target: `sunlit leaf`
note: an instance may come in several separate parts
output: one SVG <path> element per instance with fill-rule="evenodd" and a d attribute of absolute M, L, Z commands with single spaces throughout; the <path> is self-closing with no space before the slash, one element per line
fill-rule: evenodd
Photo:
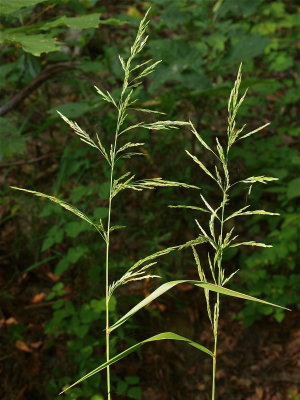
<path fill-rule="evenodd" d="M 16 43 L 20 45 L 23 49 L 25 51 L 34 55 L 38 57 L 43 53 L 47 53 L 59 50 L 59 45 L 58 40 L 48 35 L 41 34 L 37 34 L 27 35 L 23 33 L 9 33 L 5 32 L 1 34 L 0 42 Z"/>
<path fill-rule="evenodd" d="M 48 22 L 44 24 L 41 26 L 41 30 L 48 30 L 55 27 L 64 25 L 74 29 L 81 29 L 96 28 L 99 26 L 100 22 L 100 14 L 98 13 L 93 13 L 95 14 L 90 14 L 73 17 L 62 16 L 53 21 Z"/>
<path fill-rule="evenodd" d="M 0 15 L 5 15 L 13 13 L 25 7 L 29 7 L 46 1 L 48 0 L 1 0 L 0 9 Z"/>

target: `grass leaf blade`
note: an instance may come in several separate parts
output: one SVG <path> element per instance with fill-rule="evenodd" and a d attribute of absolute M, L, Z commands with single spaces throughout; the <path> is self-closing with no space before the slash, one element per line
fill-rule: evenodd
<path fill-rule="evenodd" d="M 177 280 L 175 281 L 167 282 L 159 287 L 153 292 L 134 307 L 114 324 L 111 327 L 110 331 L 113 331 L 124 323 L 133 315 L 138 311 L 143 308 L 149 304 L 154 300 L 177 285 L 183 283 L 187 283 L 218 293 L 228 295 L 232 297 L 236 297 L 261 303 L 281 308 L 285 308 L 278 305 L 247 295 L 231 290 L 215 284 L 205 282 L 188 280 Z"/>
<path fill-rule="evenodd" d="M 104 363 L 90 372 L 62 391 L 58 394 L 62 394 L 71 388 L 87 379 L 97 373 L 109 366 L 113 364 L 133 352 L 136 351 L 143 345 L 150 342 L 164 340 L 171 340 L 182 341 L 203 352 L 211 356 L 212 357 L 213 355 L 211 351 L 198 343 L 191 340 L 187 338 L 172 332 L 165 332 L 155 335 L 132 346 L 124 351 L 113 357 L 107 362 Z"/>

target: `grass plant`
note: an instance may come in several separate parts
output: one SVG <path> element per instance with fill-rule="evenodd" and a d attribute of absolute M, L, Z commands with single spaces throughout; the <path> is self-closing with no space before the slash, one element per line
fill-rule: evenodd
<path fill-rule="evenodd" d="M 93 138 L 76 123 L 60 113 L 61 117 L 79 137 L 84 142 L 97 150 L 110 169 L 110 184 L 108 204 L 108 218 L 106 224 L 101 220 L 95 221 L 70 204 L 53 196 L 31 190 L 14 187 L 13 188 L 46 198 L 58 204 L 93 226 L 105 243 L 105 282 L 106 316 L 105 332 L 106 340 L 106 362 L 64 389 L 62 393 L 102 370 L 106 368 L 107 380 L 107 399 L 111 400 L 112 396 L 110 373 L 110 366 L 148 342 L 167 339 L 181 341 L 196 348 L 212 358 L 212 400 L 216 399 L 216 376 L 218 337 L 218 324 L 220 312 L 220 295 L 222 294 L 275 306 L 274 304 L 229 289 L 224 286 L 237 271 L 227 277 L 223 262 L 223 254 L 226 248 L 235 247 L 243 245 L 265 247 L 271 246 L 252 241 L 238 242 L 233 227 L 230 231 L 226 229 L 226 222 L 232 219 L 248 215 L 278 215 L 274 213 L 262 210 L 249 210 L 247 205 L 227 216 L 226 209 L 230 199 L 229 194 L 231 188 L 240 183 L 251 187 L 256 183 L 265 183 L 277 179 L 263 176 L 250 177 L 237 182 L 231 182 L 228 164 L 230 150 L 237 141 L 244 139 L 264 128 L 267 124 L 248 133 L 244 133 L 245 126 L 238 128 L 235 119 L 246 94 L 239 98 L 239 89 L 241 81 L 241 67 L 239 71 L 228 102 L 228 119 L 227 142 L 224 147 L 216 137 L 216 149 L 211 149 L 197 131 L 191 122 L 161 120 L 154 122 L 141 121 L 132 125 L 128 122 L 128 113 L 135 112 L 153 114 L 164 114 L 159 112 L 139 107 L 135 89 L 142 84 L 142 80 L 153 72 L 159 61 L 148 60 L 139 64 L 137 60 L 147 41 L 146 29 L 148 25 L 147 13 L 140 23 L 137 34 L 126 60 L 119 55 L 119 59 L 123 70 L 123 81 L 118 100 L 114 98 L 111 93 L 95 87 L 102 100 L 110 104 L 115 109 L 116 121 L 115 130 L 108 143 L 103 143 L 103 138 L 98 134 Z M 198 191 L 199 187 L 185 183 L 170 181 L 159 178 L 137 180 L 131 171 L 117 177 L 117 165 L 120 158 L 131 158 L 141 154 L 136 150 L 145 143 L 126 141 L 126 133 L 135 129 L 159 130 L 164 129 L 176 129 L 182 126 L 188 126 L 196 137 L 200 144 L 216 158 L 215 171 L 210 171 L 198 158 L 187 151 L 188 156 L 214 181 L 221 193 L 221 204 L 214 209 L 201 193 L 200 196 L 202 206 L 174 205 L 169 207 L 194 209 L 209 214 L 207 231 L 196 221 L 200 234 L 194 239 L 182 245 L 174 246 L 152 254 L 138 261 L 115 282 L 110 281 L 111 233 L 123 227 L 112 224 L 115 197 L 127 189 L 138 191 L 160 187 L 181 187 Z M 214 340 L 214 347 L 212 351 L 190 339 L 171 332 L 160 333 L 138 343 L 117 355 L 110 355 L 110 340 L 111 334 L 137 312 L 152 301 L 177 285 L 185 282 L 204 289 L 208 317 L 211 324 Z M 167 282 L 160 286 L 117 321 L 111 325 L 109 310 L 109 301 L 114 291 L 120 286 L 136 280 L 159 277 L 149 272 L 156 262 L 157 258 L 176 250 L 180 250 L 191 247 L 200 280 L 179 280 Z M 203 243 L 208 243 L 212 251 L 207 254 L 210 278 L 201 265 L 197 247 Z"/>
<path fill-rule="evenodd" d="M 229 156 L 231 148 L 237 142 L 246 138 L 258 132 L 270 124 L 269 123 L 249 132 L 245 132 L 246 124 L 239 128 L 236 120 L 239 109 L 244 101 L 247 91 L 239 98 L 239 92 L 242 74 L 241 73 L 242 65 L 240 65 L 236 79 L 228 101 L 228 121 L 226 143 L 222 146 L 218 138 L 216 138 L 216 144 L 214 149 L 209 146 L 197 131 L 191 121 L 190 123 L 192 132 L 200 144 L 208 151 L 213 154 L 216 161 L 214 170 L 210 171 L 196 156 L 191 154 L 186 149 L 186 152 L 205 174 L 209 176 L 217 186 L 221 194 L 221 201 L 218 207 L 213 208 L 201 193 L 200 196 L 204 208 L 199 212 L 206 212 L 210 215 L 208 221 L 208 229 L 205 230 L 200 224 L 197 219 L 195 221 L 200 231 L 202 236 L 210 245 L 211 251 L 207 255 L 207 261 L 209 266 L 210 280 L 220 287 L 224 287 L 229 281 L 238 271 L 237 270 L 227 276 L 223 262 L 223 254 L 226 249 L 241 246 L 273 247 L 266 244 L 253 241 L 238 241 L 238 235 L 234 234 L 234 226 L 230 229 L 226 229 L 226 222 L 239 217 L 255 215 L 262 215 L 275 216 L 280 214 L 262 210 L 250 210 L 248 205 L 228 214 L 226 208 L 229 204 L 230 200 L 230 191 L 235 185 L 242 184 L 248 186 L 248 194 L 250 194 L 253 184 L 258 183 L 266 184 L 268 182 L 276 180 L 278 178 L 263 176 L 252 176 L 238 181 L 232 182 L 230 175 L 229 162 Z M 221 292 L 216 294 L 215 299 L 210 299 L 210 290 L 206 288 L 204 290 L 207 309 L 207 314 L 211 324 L 214 341 L 212 367 L 212 381 L 211 400 L 216 399 L 216 375 L 218 340 L 218 331 L 220 312 L 220 296 Z M 208 282 L 207 276 L 202 266 L 196 247 L 192 246 L 193 254 L 200 281 L 204 282 Z"/>

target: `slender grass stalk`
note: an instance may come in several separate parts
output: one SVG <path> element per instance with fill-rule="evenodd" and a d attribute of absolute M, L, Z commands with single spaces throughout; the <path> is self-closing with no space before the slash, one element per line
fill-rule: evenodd
<path fill-rule="evenodd" d="M 216 399 L 215 398 L 216 384 L 216 378 L 217 358 L 217 350 L 218 330 L 218 320 L 217 320 L 215 325 L 214 326 L 214 333 L 213 331 L 214 337 L 214 346 L 212 362 L 212 394 L 211 396 L 212 400 Z M 219 311 L 219 294 L 217 294 L 217 302 L 216 300 L 217 308 L 218 313 Z"/>
<path fill-rule="evenodd" d="M 122 104 L 123 97 L 121 96 L 119 104 L 118 113 L 117 124 L 114 138 L 114 142 L 111 154 L 110 165 L 111 165 L 110 176 L 109 198 L 108 211 L 108 219 L 106 233 L 106 241 L 105 276 L 105 288 L 106 310 L 106 325 L 105 329 L 106 335 L 106 362 L 109 363 L 110 357 L 110 333 L 109 310 L 109 302 L 110 298 L 109 285 L 109 266 L 110 244 L 111 219 L 112 213 L 112 205 L 113 185 L 117 143 L 120 125 L 120 111 Z M 111 400 L 111 394 L 110 371 L 110 366 L 108 365 L 106 369 L 107 375 L 107 399 Z"/>
<path fill-rule="evenodd" d="M 214 347 L 213 354 L 212 379 L 212 389 L 211 400 L 215 400 L 216 390 L 216 382 L 217 360 L 218 330 L 220 310 L 220 295 L 218 292 L 216 296 L 215 312 L 215 316 L 213 326 Z M 226 188 L 224 188 L 221 208 L 220 231 L 219 241 L 222 243 L 222 247 L 220 247 L 220 253 L 218 261 L 218 285 L 222 285 L 221 278 L 221 274 L 220 272 L 222 268 L 223 250 L 223 244 L 224 216 L 229 179 L 229 172 L 224 175 L 228 176 L 228 179 L 226 183 Z M 225 160 L 228 161 L 228 156 Z"/>

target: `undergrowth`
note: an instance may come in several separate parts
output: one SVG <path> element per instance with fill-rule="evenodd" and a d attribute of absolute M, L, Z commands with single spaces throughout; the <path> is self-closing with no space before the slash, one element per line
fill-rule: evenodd
<path fill-rule="evenodd" d="M 48 199 L 74 214 L 93 227 L 105 245 L 105 320 L 106 362 L 93 370 L 74 383 L 63 388 L 62 393 L 106 368 L 107 384 L 107 399 L 111 400 L 113 391 L 111 387 L 110 366 L 148 342 L 168 339 L 182 341 L 196 348 L 212 358 L 212 383 L 211 400 L 216 399 L 216 376 L 218 337 L 218 323 L 220 314 L 221 294 L 244 299 L 268 305 L 275 305 L 260 299 L 228 289 L 225 286 L 235 273 L 227 274 L 223 261 L 223 255 L 226 249 L 244 245 L 249 246 L 268 247 L 272 246 L 252 241 L 238 241 L 238 236 L 234 234 L 234 227 L 228 228 L 227 222 L 239 217 L 251 215 L 279 215 L 265 210 L 250 210 L 248 205 L 227 214 L 227 209 L 230 199 L 230 190 L 237 184 L 246 185 L 250 194 L 252 186 L 257 183 L 265 184 L 277 178 L 262 176 L 253 176 L 234 182 L 230 179 L 229 156 L 231 148 L 240 140 L 245 139 L 264 128 L 268 123 L 245 134 L 245 125 L 238 129 L 236 120 L 238 111 L 244 100 L 246 93 L 239 97 L 239 91 L 241 80 L 241 66 L 228 101 L 228 122 L 226 143 L 222 143 L 217 137 L 215 149 L 208 145 L 197 131 L 192 122 L 161 120 L 150 122 L 142 121 L 131 125 L 129 117 L 130 113 L 164 114 L 138 106 L 137 89 L 142 83 L 143 79 L 153 72 L 160 61 L 148 60 L 139 64 L 137 59 L 147 43 L 146 29 L 148 25 L 147 12 L 141 23 L 127 59 L 119 57 L 123 72 L 123 79 L 118 98 L 114 98 L 111 93 L 95 87 L 102 100 L 110 104 L 115 112 L 115 130 L 111 135 L 109 143 L 104 143 L 100 133 L 94 138 L 77 124 L 59 112 L 61 117 L 79 137 L 85 143 L 98 151 L 103 161 L 107 163 L 110 170 L 108 206 L 108 216 L 106 225 L 102 220 L 94 220 L 72 205 L 56 197 L 35 191 L 13 187 L 15 188 Z M 119 225 L 114 210 L 114 205 L 120 194 L 125 190 L 140 191 L 163 187 L 180 187 L 194 190 L 197 194 L 201 187 L 185 183 L 156 178 L 136 180 L 135 175 L 129 171 L 117 177 L 116 167 L 120 159 L 125 158 L 129 159 L 141 155 L 139 149 L 144 143 L 126 141 L 126 133 L 133 130 L 146 129 L 152 131 L 167 129 L 177 129 L 184 126 L 189 127 L 199 143 L 214 156 L 216 162 L 214 170 L 208 169 L 198 157 L 186 151 L 199 168 L 214 181 L 221 193 L 219 206 L 212 206 L 204 196 L 200 193 L 201 206 L 184 204 L 169 206 L 175 208 L 186 208 L 206 213 L 208 217 L 208 228 L 204 227 L 196 220 L 199 231 L 198 237 L 183 244 L 170 247 L 150 255 L 136 262 L 116 281 L 110 281 L 110 267 L 113 254 L 110 244 L 112 233 L 125 227 Z M 112 333 L 137 312 L 158 297 L 180 283 L 189 283 L 204 290 L 208 317 L 211 324 L 215 347 L 211 350 L 196 342 L 172 332 L 163 332 L 137 343 L 121 353 L 111 355 L 110 342 Z M 160 278 L 152 272 L 157 258 L 169 253 L 188 248 L 192 249 L 199 280 L 177 280 L 164 283 L 113 324 L 110 319 L 110 301 L 114 292 L 117 288 L 130 282 L 147 278 Z M 207 255 L 208 272 L 204 270 L 202 259 L 199 255 L 198 246 L 204 243 L 208 244 L 211 250 Z"/>

